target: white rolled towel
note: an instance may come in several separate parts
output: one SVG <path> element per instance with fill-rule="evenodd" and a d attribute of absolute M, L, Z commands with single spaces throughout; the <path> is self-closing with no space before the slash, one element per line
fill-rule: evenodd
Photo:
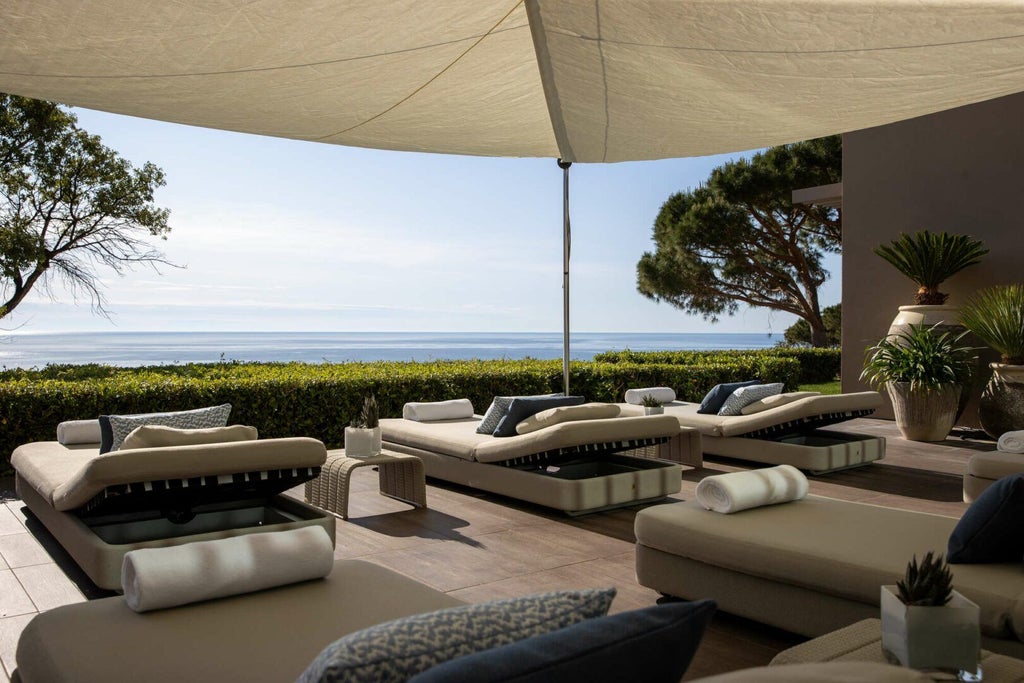
<path fill-rule="evenodd" d="M 322 527 L 314 525 L 285 531 L 258 533 L 160 548 L 149 548 L 130 551 L 124 555 L 121 578 L 126 603 L 134 611 L 143 612 L 249 592 L 323 577 L 330 573 L 334 563 L 332 542 L 328 534 Z"/>
<path fill-rule="evenodd" d="M 673 389 L 669 387 L 652 387 L 646 388 L 628 389 L 625 394 L 625 402 L 630 404 L 641 405 L 643 400 L 644 396 L 651 395 L 658 401 L 663 404 L 670 403 L 676 400 L 676 395 Z"/>
<path fill-rule="evenodd" d="M 424 422 L 474 417 L 474 409 L 469 399 L 464 398 L 435 402 L 410 402 L 405 404 L 403 408 L 403 419 Z"/>
<path fill-rule="evenodd" d="M 793 501 L 804 498 L 808 491 L 808 483 L 806 477 L 795 467 L 788 465 L 780 465 L 775 467 L 710 476 L 700 481 L 696 489 L 696 498 L 706 509 L 726 514 L 757 507 Z"/>
<path fill-rule="evenodd" d="M 56 432 L 58 442 L 64 445 L 100 443 L 101 439 L 100 423 L 98 419 L 80 420 L 65 421 L 58 424 Z"/>
<path fill-rule="evenodd" d="M 997 446 L 997 451 L 1019 454 L 1024 453 L 1024 431 L 1010 431 L 1002 434 L 998 439 Z"/>

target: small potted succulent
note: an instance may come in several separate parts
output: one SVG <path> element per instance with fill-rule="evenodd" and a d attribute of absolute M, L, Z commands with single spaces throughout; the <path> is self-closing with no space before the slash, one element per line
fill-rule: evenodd
<path fill-rule="evenodd" d="M 661 402 L 651 394 L 646 394 L 641 397 L 641 404 L 644 408 L 645 415 L 658 415 L 664 413 L 664 408 Z"/>
<path fill-rule="evenodd" d="M 371 457 L 377 455 L 381 452 L 382 445 L 381 432 L 379 424 L 379 408 L 375 396 L 371 395 L 365 398 L 360 414 L 357 418 L 353 419 L 349 426 L 345 428 L 345 455 L 349 457 L 362 458 Z"/>
<path fill-rule="evenodd" d="M 977 361 L 977 355 L 974 348 L 963 343 L 967 332 L 957 334 L 934 327 L 912 325 L 907 330 L 885 338 L 867 350 L 867 357 L 861 378 L 877 388 L 885 388 L 892 402 L 897 425 L 905 439 L 919 441 L 940 441 L 945 439 L 954 424 L 963 387 L 971 381 Z"/>
<path fill-rule="evenodd" d="M 1024 284 L 1012 284 L 984 289 L 975 294 L 961 309 L 961 323 L 982 342 L 1000 354 L 1000 362 L 990 364 L 993 374 L 983 391 L 979 405 L 979 418 L 982 426 L 989 435 L 997 439 L 1005 432 L 1024 429 Z"/>
<path fill-rule="evenodd" d="M 979 607 L 952 588 L 952 573 L 941 554 L 936 557 L 930 550 L 918 565 L 916 554 L 908 565 L 904 579 L 895 584 L 881 587 L 882 648 L 887 657 L 909 668 L 920 669 L 942 668 L 974 673 L 977 669 L 980 648 Z"/>

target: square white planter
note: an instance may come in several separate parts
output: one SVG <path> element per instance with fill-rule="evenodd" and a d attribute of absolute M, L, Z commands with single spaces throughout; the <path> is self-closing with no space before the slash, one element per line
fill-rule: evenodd
<path fill-rule="evenodd" d="M 979 607 L 955 590 L 948 605 L 940 607 L 907 606 L 898 598 L 895 585 L 881 586 L 882 647 L 886 654 L 906 667 L 917 669 L 948 669 L 975 672 L 978 666 L 980 647 Z"/>
<path fill-rule="evenodd" d="M 367 458 L 380 454 L 382 447 L 381 429 L 379 427 L 373 428 L 361 428 L 345 427 L 345 453 L 346 457 Z"/>

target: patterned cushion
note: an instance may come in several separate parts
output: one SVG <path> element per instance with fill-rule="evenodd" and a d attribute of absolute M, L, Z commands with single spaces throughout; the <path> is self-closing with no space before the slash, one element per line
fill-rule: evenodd
<path fill-rule="evenodd" d="M 678 682 L 685 672 L 716 609 L 714 601 L 704 600 L 696 602 L 675 602 L 588 620 L 566 628 L 445 662 L 412 678 L 410 683 L 476 683 L 483 680 L 492 683 L 548 683 L 592 683 L 596 681 L 653 681 Z"/>
<path fill-rule="evenodd" d="M 742 382 L 722 383 L 714 386 L 704 397 L 696 413 L 705 414 L 717 414 L 728 397 L 738 388 L 760 384 L 759 379 Z"/>
<path fill-rule="evenodd" d="M 737 388 L 726 400 L 718 412 L 718 415 L 727 416 L 739 416 L 743 407 L 770 396 L 780 394 L 785 386 L 781 383 L 755 385 Z"/>
<path fill-rule="evenodd" d="M 100 453 L 119 450 L 125 438 L 138 427 L 146 425 L 159 425 L 184 429 L 199 429 L 226 426 L 231 409 L 231 403 L 217 406 L 186 411 L 130 415 L 118 415 L 100 416 L 101 434 L 101 442 Z"/>
<path fill-rule="evenodd" d="M 500 421 L 507 413 L 512 401 L 517 397 L 507 396 L 495 396 L 492 401 L 481 422 L 476 429 L 476 433 L 483 434 L 492 434 Z"/>
<path fill-rule="evenodd" d="M 563 591 L 446 609 L 426 614 L 416 615 L 373 626 L 341 638 L 325 648 L 298 678 L 300 683 L 331 683 L 372 681 L 380 683 L 401 682 L 442 662 L 566 627 L 606 613 L 615 594 L 614 588 L 599 590 Z"/>

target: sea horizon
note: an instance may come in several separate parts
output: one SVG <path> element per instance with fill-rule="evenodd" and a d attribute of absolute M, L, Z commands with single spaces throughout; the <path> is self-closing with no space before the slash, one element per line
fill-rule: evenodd
<path fill-rule="evenodd" d="M 56 364 L 104 364 L 128 367 L 132 366 L 224 362 L 324 362 L 415 361 L 481 359 L 562 358 L 562 332 L 154 332 L 120 331 L 98 332 L 29 332 L 8 333 L 0 341 L 0 368 L 30 368 Z M 753 349 L 772 347 L 784 338 L 781 333 L 668 333 L 572 332 L 569 353 L 574 360 L 590 360 L 599 352 L 629 349 L 637 351 L 680 350 Z"/>

